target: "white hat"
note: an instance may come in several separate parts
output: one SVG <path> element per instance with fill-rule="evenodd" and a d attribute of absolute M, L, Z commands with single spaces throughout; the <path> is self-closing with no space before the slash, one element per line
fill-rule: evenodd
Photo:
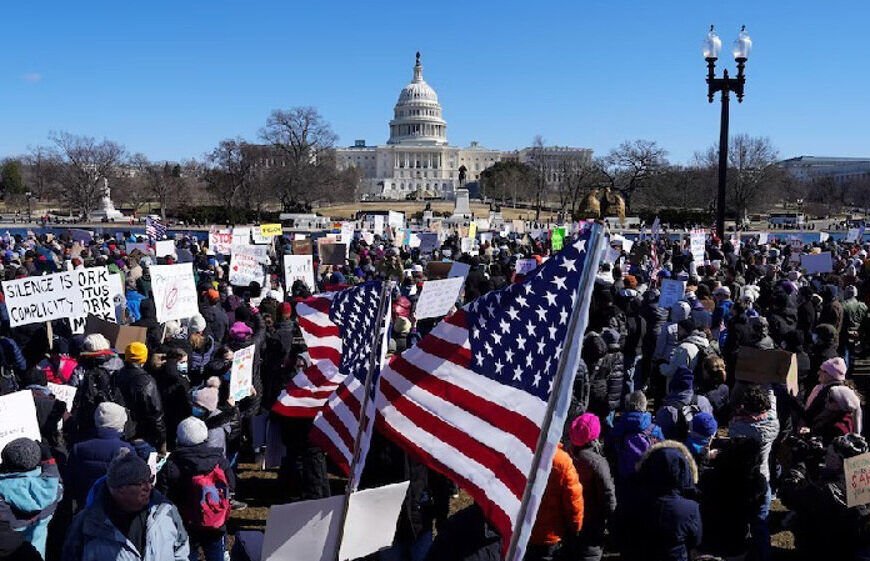
<path fill-rule="evenodd" d="M 206 441 L 208 437 L 208 429 L 204 422 L 196 417 L 190 416 L 179 423 L 176 433 L 177 439 L 177 443 L 181 446 L 195 446 Z"/>

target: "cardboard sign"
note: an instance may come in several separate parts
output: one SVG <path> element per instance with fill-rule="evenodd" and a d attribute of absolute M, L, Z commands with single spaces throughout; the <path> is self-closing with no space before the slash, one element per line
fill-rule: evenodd
<path fill-rule="evenodd" d="M 551 247 L 553 251 L 558 251 L 562 249 L 564 245 L 565 232 L 565 228 L 553 228 L 551 235 Z"/>
<path fill-rule="evenodd" d="M 233 236 L 231 230 L 211 230 L 209 233 L 209 247 L 215 254 L 229 255 L 231 251 Z"/>
<path fill-rule="evenodd" d="M 661 290 L 658 307 L 668 309 L 674 304 L 684 298 L 687 282 L 671 279 L 663 279 L 661 286 Z"/>
<path fill-rule="evenodd" d="M 175 242 L 174 240 L 160 240 L 155 242 L 155 256 L 159 258 L 169 256 L 174 258 L 177 257 Z"/>
<path fill-rule="evenodd" d="M 347 245 L 340 243 L 327 243 L 329 241 L 322 238 L 318 240 L 318 247 L 320 258 L 320 263 L 324 265 L 341 265 L 345 264 L 347 252 Z"/>
<path fill-rule="evenodd" d="M 794 354 L 780 349 L 763 350 L 745 346 L 740 346 L 735 371 L 735 379 L 762 384 L 785 383 L 790 393 L 796 395 L 798 391 L 797 370 L 797 361 Z"/>
<path fill-rule="evenodd" d="M 518 259 L 515 266 L 515 271 L 517 275 L 525 275 L 537 268 L 538 264 L 536 259 Z"/>
<path fill-rule="evenodd" d="M 86 319 L 89 314 L 111 322 L 116 322 L 115 304 L 110 283 L 110 275 L 106 266 L 75 270 L 83 305 L 83 315 L 70 317 L 71 331 L 76 334 L 83 334 L 85 330 Z"/>
<path fill-rule="evenodd" d="M 426 268 L 426 275 L 427 279 L 432 280 L 444 279 L 448 277 L 454 262 L 450 261 L 428 261 Z"/>
<path fill-rule="evenodd" d="M 144 255 L 152 255 L 154 253 L 146 242 L 139 243 L 129 242 L 126 245 L 127 254 L 131 254 L 137 250 Z"/>
<path fill-rule="evenodd" d="M 150 270 L 152 281 L 152 290 L 156 307 L 157 320 L 161 323 L 175 319 L 184 319 L 189 318 L 199 313 L 195 281 L 191 262 L 182 264 L 164 265 L 151 265 Z"/>
<path fill-rule="evenodd" d="M 515 219 L 512 222 L 512 226 L 514 233 L 521 234 L 525 233 L 525 223 L 523 220 Z"/>
<path fill-rule="evenodd" d="M 234 351 L 233 356 L 229 389 L 229 394 L 236 402 L 251 395 L 253 387 L 253 364 L 255 345 L 250 346 Z"/>
<path fill-rule="evenodd" d="M 282 225 L 279 223 L 272 223 L 270 224 L 264 224 L 260 225 L 259 230 L 261 236 L 266 237 L 270 237 L 281 236 L 283 233 Z"/>
<path fill-rule="evenodd" d="M 295 239 L 291 241 L 292 251 L 294 255 L 312 255 L 312 243 L 310 239 L 306 239 Z"/>
<path fill-rule="evenodd" d="M 122 354 L 130 343 L 135 342 L 146 343 L 147 327 L 120 325 L 92 316 L 88 316 L 86 321 L 85 332 L 90 333 L 99 333 L 106 337 L 112 347 Z"/>
<path fill-rule="evenodd" d="M 2 282 L 11 327 L 79 316 L 84 313 L 84 309 L 76 271 L 68 271 L 49 275 L 29 277 Z"/>
<path fill-rule="evenodd" d="M 232 249 L 232 253 L 229 272 L 229 280 L 232 285 L 236 286 L 247 287 L 253 282 L 257 282 L 262 286 L 265 282 L 265 272 L 262 265 L 263 250 L 268 249 L 261 246 L 252 245 L 234 245 Z M 265 256 L 269 256 L 266 250 Z"/>
<path fill-rule="evenodd" d="M 807 254 L 801 255 L 801 266 L 805 271 L 806 274 L 822 273 L 828 273 L 833 271 L 833 264 L 832 257 L 830 252 L 824 252 L 817 254 Z"/>
<path fill-rule="evenodd" d="M 447 278 L 449 279 L 425 281 L 420 294 L 418 298 L 415 310 L 415 316 L 420 319 L 445 316 L 457 301 L 461 289 L 464 283 L 464 277 Z"/>
<path fill-rule="evenodd" d="M 846 503 L 849 508 L 870 503 L 870 453 L 865 453 L 853 457 L 844 459 L 845 480 L 846 488 Z"/>
<path fill-rule="evenodd" d="M 308 287 L 311 292 L 315 292 L 316 288 L 313 266 L 313 256 L 309 255 L 284 255 L 284 269 L 285 285 L 289 290 L 293 285 L 296 280 L 302 280 Z"/>
<path fill-rule="evenodd" d="M 0 452 L 10 442 L 18 438 L 26 437 L 38 441 L 42 440 L 37 420 L 36 411 L 32 392 L 28 389 L 5 395 L 0 396 Z"/>

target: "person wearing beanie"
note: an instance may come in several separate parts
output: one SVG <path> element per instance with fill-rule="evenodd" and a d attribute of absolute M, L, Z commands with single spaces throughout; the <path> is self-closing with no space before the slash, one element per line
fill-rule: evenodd
<path fill-rule="evenodd" d="M 207 327 L 207 323 L 205 319 L 201 314 L 197 314 L 190 319 L 189 327 L 189 331 L 191 334 L 196 333 L 203 333 Z"/>
<path fill-rule="evenodd" d="M 63 495 L 63 489 L 58 468 L 46 446 L 26 437 L 21 437 L 7 443 L 0 454 L 0 520 L 4 520 L 15 530 L 23 533 L 24 537 L 44 558 L 45 554 L 48 526 Z"/>
<path fill-rule="evenodd" d="M 715 436 L 718 429 L 718 424 L 714 416 L 708 413 L 700 412 L 693 417 L 690 432 L 685 444 L 699 464 L 707 461 L 709 455 L 711 442 Z"/>
<path fill-rule="evenodd" d="M 95 437 L 74 444 L 71 448 L 68 463 L 76 468 L 69 471 L 66 492 L 75 502 L 77 510 L 83 508 L 89 492 L 95 482 L 105 476 L 113 459 L 124 449 L 135 453 L 134 446 L 123 439 L 125 427 L 128 421 L 126 408 L 118 404 L 107 401 L 99 404 L 94 413 Z"/>
<path fill-rule="evenodd" d="M 176 340 L 172 340 L 173 346 L 165 347 L 165 361 L 160 365 L 153 366 L 150 370 L 157 384 L 165 414 L 164 419 L 166 425 L 167 441 L 169 449 L 174 448 L 175 434 L 176 428 L 180 422 L 191 414 L 191 384 L 188 375 L 188 367 L 189 363 L 188 354 L 184 349 L 173 345 L 181 341 L 186 345 L 187 341 Z"/>
<path fill-rule="evenodd" d="M 135 425 L 135 431 L 132 439 L 143 439 L 159 451 L 165 450 L 166 442 L 166 431 L 163 405 L 159 389 L 155 380 L 149 373 L 144 370 L 143 365 L 147 357 L 147 349 L 144 344 L 137 342 L 129 344 L 125 352 L 125 365 L 114 377 L 114 386 L 119 389 L 123 397 L 123 403 L 127 408 Z"/>
<path fill-rule="evenodd" d="M 243 418 L 247 418 L 258 414 L 260 408 L 263 392 L 263 385 L 261 377 L 261 359 L 263 355 L 263 349 L 266 338 L 266 328 L 264 318 L 259 311 L 254 313 L 244 304 L 236 310 L 236 322 L 232 325 L 228 339 L 227 346 L 230 351 L 234 352 L 253 345 L 254 349 L 252 381 L 253 387 L 253 393 L 239 402 L 238 406 Z M 244 321 L 248 316 L 253 327 L 249 327 Z M 224 372 L 229 372 L 229 368 L 225 368 Z M 226 382 L 230 382 L 227 377 Z"/>
<path fill-rule="evenodd" d="M 844 384 L 846 378 L 847 368 L 845 361 L 839 357 L 835 357 L 827 360 L 822 363 L 818 370 L 818 377 L 819 383 L 813 387 L 808 396 L 805 405 L 804 420 L 808 422 L 821 414 L 824 410 L 828 400 L 828 395 L 832 387 Z"/>
<path fill-rule="evenodd" d="M 205 386 L 194 391 L 192 413 L 197 418 L 202 420 L 208 429 L 207 440 L 210 447 L 219 448 L 226 457 L 238 450 L 239 439 L 241 434 L 241 421 L 239 409 L 229 396 L 224 404 L 220 404 L 219 396 L 221 381 L 215 376 L 211 376 L 206 382 Z"/>
<path fill-rule="evenodd" d="M 696 394 L 693 387 L 694 381 L 694 372 L 686 367 L 679 367 L 673 375 L 668 385 L 668 393 L 665 397 L 662 405 L 656 413 L 655 422 L 660 427 L 665 438 L 685 442 L 689 434 L 693 417 L 700 412 L 713 413 L 713 409 L 706 397 Z"/>
<path fill-rule="evenodd" d="M 124 366 L 123 361 L 109 347 L 109 343 L 102 335 L 92 334 L 85 338 L 86 348 L 90 349 L 79 353 L 77 369 L 73 376 L 77 389 L 71 409 L 71 418 L 63 425 L 67 445 L 93 437 L 95 412 L 98 405 L 106 401 L 123 404 L 124 399 L 113 378 Z"/>
<path fill-rule="evenodd" d="M 842 304 L 843 314 L 843 324 L 840 339 L 840 352 L 847 364 L 851 367 L 857 344 L 861 338 L 861 331 L 864 327 L 865 321 L 868 316 L 868 307 L 866 303 L 859 300 L 857 286 L 850 285 L 845 288 L 844 295 L 844 300 Z"/>
<path fill-rule="evenodd" d="M 204 527 L 198 504 L 190 504 L 192 495 L 197 495 L 194 481 L 194 477 L 210 474 L 216 482 L 216 491 L 219 496 L 209 498 L 218 501 L 217 514 L 228 517 L 231 509 L 230 498 L 235 488 L 235 477 L 230 465 L 221 449 L 210 446 L 208 442 L 208 429 L 201 419 L 192 416 L 183 420 L 178 426 L 176 440 L 178 447 L 168 458 L 165 464 L 158 474 L 157 488 L 178 506 L 188 530 L 191 553 L 201 550 L 206 561 L 223 561 L 226 544 L 226 529 L 224 525 L 218 528 Z"/>
<path fill-rule="evenodd" d="M 110 464 L 105 478 L 95 484 L 91 499 L 83 510 L 76 515 L 67 533 L 61 561 L 101 560 L 124 561 L 182 561 L 190 558 L 188 535 L 178 508 L 159 491 L 154 489 L 152 472 L 147 463 L 134 453 L 123 450 Z M 147 552 L 144 556 L 137 552 Z"/>
<path fill-rule="evenodd" d="M 224 341 L 228 331 L 229 323 L 229 319 L 225 310 L 221 307 L 220 296 L 217 290 L 209 289 L 204 292 L 200 302 L 200 313 L 205 320 L 207 325 L 206 333 L 212 336 L 216 344 L 221 345 Z"/>
<path fill-rule="evenodd" d="M 574 554 L 576 558 L 587 560 L 597 560 L 602 558 L 605 539 L 605 532 L 610 518 L 613 514 L 617 506 L 615 487 L 608 462 L 603 456 L 599 439 L 601 431 L 601 424 L 598 416 L 591 413 L 585 413 L 573 420 L 569 434 L 571 442 L 571 454 L 582 488 L 584 510 L 583 515 L 583 526 L 579 534 Z"/>

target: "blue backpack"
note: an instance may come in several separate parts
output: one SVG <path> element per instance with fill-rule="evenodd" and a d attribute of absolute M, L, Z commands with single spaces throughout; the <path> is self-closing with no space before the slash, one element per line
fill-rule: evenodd
<path fill-rule="evenodd" d="M 634 472 L 637 463 L 648 448 L 660 440 L 652 434 L 656 426 L 652 422 L 648 427 L 640 432 L 624 436 L 621 440 L 616 443 L 617 459 L 617 472 L 620 477 L 627 477 Z"/>

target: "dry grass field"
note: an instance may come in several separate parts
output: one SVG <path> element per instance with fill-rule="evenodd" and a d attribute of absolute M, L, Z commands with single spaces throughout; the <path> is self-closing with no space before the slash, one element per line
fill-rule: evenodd
<path fill-rule="evenodd" d="M 351 219 L 358 211 L 373 210 L 391 210 L 405 212 L 407 217 L 417 212 L 422 212 L 426 203 L 413 201 L 374 201 L 370 202 L 348 203 L 318 207 L 313 210 L 322 215 L 337 219 Z M 534 219 L 534 211 L 526 209 L 515 209 L 507 207 L 502 207 L 503 218 L 507 220 L 518 219 Z M 431 208 L 434 212 L 441 213 L 445 212 L 450 213 L 454 207 L 453 201 L 431 201 Z M 488 205 L 472 202 L 470 206 L 476 217 L 487 217 L 489 212 Z M 553 214 L 542 212 L 541 218 L 545 220 Z"/>

